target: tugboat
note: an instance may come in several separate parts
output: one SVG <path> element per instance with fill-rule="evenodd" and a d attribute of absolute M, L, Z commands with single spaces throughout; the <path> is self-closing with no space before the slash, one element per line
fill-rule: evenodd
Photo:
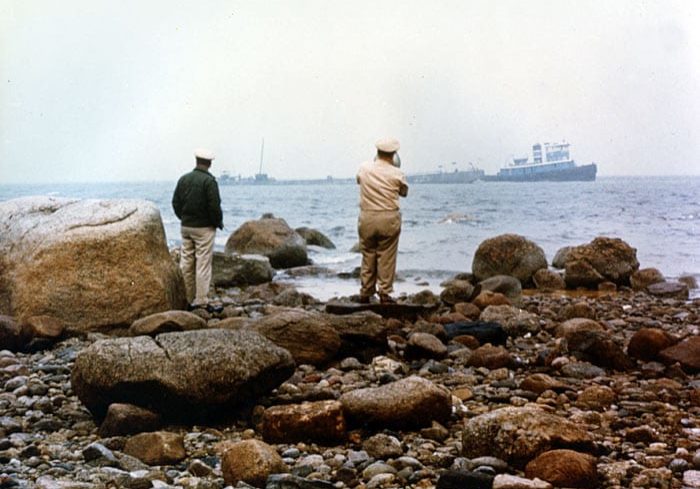
<path fill-rule="evenodd" d="M 532 146 L 532 160 L 528 157 L 516 158 L 507 166 L 500 169 L 497 175 L 485 176 L 486 181 L 507 181 L 518 182 L 541 181 L 594 181 L 596 177 L 597 167 L 595 163 L 579 166 L 575 162 L 570 156 L 569 143 L 563 142 L 561 143 L 537 143 Z"/>

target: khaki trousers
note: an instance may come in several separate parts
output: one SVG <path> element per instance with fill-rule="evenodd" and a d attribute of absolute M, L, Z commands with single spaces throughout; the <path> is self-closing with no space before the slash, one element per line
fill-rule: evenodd
<path fill-rule="evenodd" d="M 212 274 L 213 244 L 216 232 L 216 227 L 191 227 L 181 226 L 182 244 L 180 266 L 184 279 L 188 303 L 195 305 L 207 304 Z"/>
<path fill-rule="evenodd" d="M 361 211 L 358 221 L 358 233 L 362 255 L 361 278 L 361 296 L 373 296 L 377 287 L 379 293 L 388 295 L 393 292 L 393 283 L 395 278 L 396 262 L 401 225 L 401 215 L 399 211 Z"/>

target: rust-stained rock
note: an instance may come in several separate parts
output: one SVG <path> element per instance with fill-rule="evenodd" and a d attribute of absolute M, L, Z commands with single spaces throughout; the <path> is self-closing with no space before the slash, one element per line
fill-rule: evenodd
<path fill-rule="evenodd" d="M 346 425 L 341 403 L 333 400 L 274 406 L 265 410 L 262 420 L 262 433 L 265 440 L 272 443 L 291 443 L 309 440 L 325 442 L 333 441 L 338 442 L 343 440 L 346 435 Z"/>
<path fill-rule="evenodd" d="M 546 451 L 527 464 L 524 474 L 529 478 L 538 478 L 551 483 L 556 487 L 577 488 L 598 488 L 597 460 L 593 455 L 565 449 Z"/>
<path fill-rule="evenodd" d="M 472 264 L 472 271 L 477 280 L 480 281 L 496 275 L 509 275 L 515 277 L 523 284 L 527 285 L 531 283 L 533 274 L 541 268 L 547 268 L 547 261 L 543 249 L 533 242 L 522 236 L 514 234 L 505 234 L 483 241 L 476 250 Z"/>
<path fill-rule="evenodd" d="M 225 484 L 230 485 L 236 485 L 240 480 L 256 487 L 264 487 L 269 475 L 288 472 L 287 467 L 275 448 L 261 441 L 252 439 L 233 444 L 223 453 L 221 465 Z"/>
<path fill-rule="evenodd" d="M 658 360 L 659 353 L 663 350 L 677 343 L 677 339 L 665 331 L 659 328 L 642 328 L 635 332 L 628 344 L 627 351 L 629 356 L 644 361 L 651 361 Z"/>

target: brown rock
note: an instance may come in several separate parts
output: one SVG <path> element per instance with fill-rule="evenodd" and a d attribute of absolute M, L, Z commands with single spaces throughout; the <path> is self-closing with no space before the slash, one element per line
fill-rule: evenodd
<path fill-rule="evenodd" d="M 348 392 L 342 395 L 340 399 L 347 419 L 356 425 L 371 425 L 396 428 L 417 427 L 428 425 L 434 420 L 443 422 L 449 418 L 451 411 L 451 397 L 448 391 L 423 378 L 414 375 L 404 379 L 374 388 L 364 388 Z"/>
<path fill-rule="evenodd" d="M 372 436 L 363 442 L 362 447 L 373 458 L 385 460 L 392 458 L 398 458 L 404 454 L 401 442 L 394 436 L 381 433 Z"/>
<path fill-rule="evenodd" d="M 574 318 L 566 321 L 559 325 L 556 330 L 556 336 L 559 337 L 565 338 L 569 344 L 576 344 L 577 336 L 590 332 L 601 331 L 599 332 L 605 331 L 604 326 L 596 321 L 584 318 Z"/>
<path fill-rule="evenodd" d="M 572 389 L 571 387 L 543 373 L 536 373 L 530 375 L 523 380 L 520 385 L 520 388 L 526 390 L 540 394 L 546 390 L 550 390 L 559 392 Z"/>
<path fill-rule="evenodd" d="M 630 281 L 631 287 L 635 290 L 645 290 L 650 285 L 657 283 L 664 282 L 665 278 L 659 270 L 655 268 L 646 268 L 635 271 L 631 276 Z"/>
<path fill-rule="evenodd" d="M 606 409 L 616 401 L 617 397 L 614 391 L 610 388 L 606 386 L 593 385 L 583 390 L 578 396 L 577 401 L 577 405 L 586 408 L 601 411 Z"/>
<path fill-rule="evenodd" d="M 455 337 L 454 337 L 452 341 L 463 345 L 471 349 L 475 349 L 479 347 L 480 343 L 478 339 L 473 336 L 469 335 L 460 335 Z"/>
<path fill-rule="evenodd" d="M 698 287 L 698 282 L 696 278 L 694 276 L 690 275 L 683 275 L 678 278 L 678 281 L 687 285 L 689 289 L 697 289 Z"/>
<path fill-rule="evenodd" d="M 619 371 L 627 370 L 633 366 L 633 362 L 612 339 L 608 331 L 595 321 L 582 318 L 575 318 L 562 323 L 557 329 L 557 336 L 565 338 L 570 352 L 582 354 L 585 359 L 598 366 L 612 368 Z"/>
<path fill-rule="evenodd" d="M 628 429 L 625 433 L 625 439 L 632 443 L 643 443 L 648 444 L 657 440 L 658 436 L 653 429 L 648 426 L 639 426 Z"/>
<path fill-rule="evenodd" d="M 412 334 L 408 339 L 406 350 L 406 354 L 408 358 L 435 358 L 439 359 L 444 358 L 447 354 L 447 347 L 433 334 L 417 332 Z"/>
<path fill-rule="evenodd" d="M 484 367 L 492 370 L 512 366 L 513 360 L 509 352 L 504 348 L 500 346 L 494 346 L 487 344 L 474 350 L 468 360 L 466 365 L 474 367 Z"/>
<path fill-rule="evenodd" d="M 517 278 L 524 285 L 531 283 L 533 274 L 541 268 L 547 268 L 547 261 L 543 250 L 533 242 L 522 236 L 511 234 L 504 234 L 484 241 L 480 244 L 475 253 L 472 265 L 472 271 L 477 280 L 480 281 L 496 275 L 509 275 Z"/>
<path fill-rule="evenodd" d="M 109 406 L 107 413 L 99 429 L 99 434 L 102 438 L 106 437 L 121 436 L 154 431 L 158 429 L 161 425 L 161 416 L 156 412 L 130 404 L 114 403 Z"/>
<path fill-rule="evenodd" d="M 549 270 L 545 268 L 543 268 L 534 273 L 533 280 L 537 289 L 546 291 L 561 290 L 566 288 L 566 284 L 561 274 Z"/>
<path fill-rule="evenodd" d="M 275 449 L 262 441 L 250 439 L 232 445 L 222 454 L 222 470 L 225 484 L 234 486 L 240 481 L 259 487 L 264 487 L 268 476 L 272 474 L 289 472 L 287 467 Z"/>
<path fill-rule="evenodd" d="M 671 346 L 677 342 L 675 338 L 665 331 L 658 328 L 642 328 L 635 332 L 628 344 L 627 351 L 630 357 L 644 361 L 651 361 L 658 360 L 658 356 L 660 351 Z"/>
<path fill-rule="evenodd" d="M 297 364 L 323 365 L 333 359 L 341 348 L 341 337 L 331 325 L 324 315 L 299 309 L 290 309 L 281 313 L 263 317 L 252 324 L 250 327 L 264 336 L 277 345 L 288 350 L 294 358 Z"/>
<path fill-rule="evenodd" d="M 477 288 L 481 291 L 488 291 L 500 293 L 504 295 L 509 300 L 511 304 L 518 306 L 522 305 L 522 286 L 520 280 L 515 277 L 507 275 L 496 275 L 483 280 L 477 284 Z"/>
<path fill-rule="evenodd" d="M 584 318 L 594 320 L 596 320 L 597 316 L 595 309 L 591 306 L 585 302 L 577 302 L 575 303 L 566 305 L 561 311 L 559 316 L 561 320 L 565 321 L 570 319 L 579 318 Z"/>
<path fill-rule="evenodd" d="M 457 312 L 452 312 L 435 317 L 436 322 L 443 324 L 448 324 L 462 321 L 466 321 L 469 319 L 462 314 Z M 472 305 L 474 304 L 469 304 Z"/>
<path fill-rule="evenodd" d="M 140 317 L 165 310 L 182 309 L 186 304 L 184 285 L 180 272 L 170 257 L 160 214 L 155 204 L 141 200 L 81 200 L 50 197 L 26 197 L 0 203 L 0 313 L 11 314 L 21 323 L 33 316 L 51 316 L 63 322 L 67 329 L 84 331 L 126 327 Z"/>
<path fill-rule="evenodd" d="M 274 406 L 265 410 L 262 421 L 262 433 L 265 440 L 272 443 L 292 443 L 306 440 L 321 441 L 340 441 L 344 439 L 346 434 L 346 425 L 341 403 L 334 400 L 298 404 Z"/>
<path fill-rule="evenodd" d="M 607 280 L 619 285 L 628 285 L 631 275 L 640 268 L 636 256 L 636 249 L 631 247 L 621 239 L 604 237 L 598 237 L 588 244 L 575 247 L 568 253 L 566 264 L 565 279 L 567 286 L 574 288 L 579 286 L 590 287 L 595 287 L 600 283 Z"/>
<path fill-rule="evenodd" d="M 466 421 L 462 433 L 464 456 L 471 458 L 483 456 L 496 456 L 520 468 L 539 454 L 554 448 L 575 448 L 587 450 L 594 448 L 593 437 L 586 431 L 585 427 L 539 409 L 530 407 L 506 407 L 476 416 Z"/>
<path fill-rule="evenodd" d="M 124 447 L 124 453 L 135 457 L 149 465 L 164 465 L 175 464 L 185 459 L 187 456 L 184 445 L 184 439 L 182 435 L 163 431 L 157 432 L 141 433 L 129 438 Z"/>
<path fill-rule="evenodd" d="M 538 478 L 551 483 L 556 487 L 579 488 L 598 488 L 598 477 L 596 463 L 596 458 L 587 454 L 565 449 L 546 451 L 527 464 L 524 475 L 529 478 Z"/>
<path fill-rule="evenodd" d="M 162 333 L 177 331 L 186 331 L 207 328 L 207 322 L 200 317 L 190 312 L 182 311 L 165 311 L 165 312 L 153 314 L 135 321 L 129 328 L 129 334 L 132 336 L 146 335 L 153 336 Z"/>
<path fill-rule="evenodd" d="M 460 314 L 464 316 L 470 320 L 477 320 L 481 312 L 480 308 L 474 304 L 469 302 L 462 302 L 454 305 L 455 312 Z"/>
<path fill-rule="evenodd" d="M 473 303 L 482 310 L 489 306 L 506 305 L 512 305 L 505 295 L 497 292 L 487 291 L 482 291 L 473 301 Z"/>
<path fill-rule="evenodd" d="M 700 336 L 690 336 L 675 345 L 665 349 L 660 352 L 659 357 L 664 363 L 669 364 L 678 362 L 684 370 L 693 373 L 700 372 Z"/>

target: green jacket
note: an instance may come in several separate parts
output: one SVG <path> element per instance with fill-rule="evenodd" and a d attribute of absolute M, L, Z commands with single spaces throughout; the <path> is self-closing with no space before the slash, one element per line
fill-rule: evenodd
<path fill-rule="evenodd" d="M 182 176 L 178 182 L 172 198 L 172 205 L 175 213 L 183 226 L 192 227 L 217 227 L 223 230 L 223 219 L 219 189 L 215 178 L 206 170 L 197 166 L 194 170 Z"/>

